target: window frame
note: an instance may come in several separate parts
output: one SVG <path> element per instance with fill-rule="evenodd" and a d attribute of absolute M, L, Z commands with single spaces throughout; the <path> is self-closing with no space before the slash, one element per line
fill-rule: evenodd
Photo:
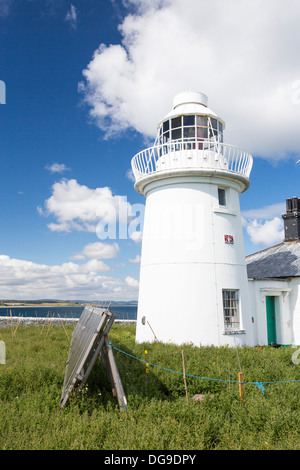
<path fill-rule="evenodd" d="M 239 289 L 223 289 L 222 292 L 223 316 L 224 322 L 224 326 L 225 332 L 230 331 L 236 331 L 240 330 L 240 293 Z"/>
<path fill-rule="evenodd" d="M 226 188 L 219 187 L 217 188 L 218 190 L 218 201 L 219 207 L 226 208 L 227 206 L 227 198 L 228 194 L 227 193 Z M 224 202 L 226 203 L 222 204 L 220 194 L 221 190 L 224 197 Z"/>

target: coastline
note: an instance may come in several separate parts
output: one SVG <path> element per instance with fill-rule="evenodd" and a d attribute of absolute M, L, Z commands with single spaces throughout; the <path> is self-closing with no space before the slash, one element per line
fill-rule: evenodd
<path fill-rule="evenodd" d="M 52 318 L 46 317 L 25 317 L 21 316 L 17 317 L 12 317 L 6 316 L 8 317 L 0 317 L 0 328 L 4 328 L 15 327 L 21 324 L 24 326 L 54 325 L 59 326 L 72 325 L 76 325 L 80 318 L 66 318 L 50 317 Z M 136 324 L 136 320 L 115 319 L 113 324 L 123 324 L 125 325 Z"/>
<path fill-rule="evenodd" d="M 116 307 L 133 307 L 137 306 L 137 303 L 115 302 L 85 302 L 77 302 L 79 303 L 73 302 L 36 302 L 38 303 L 30 302 L 26 303 L 21 301 L 20 303 L 16 302 L 11 303 L 9 302 L 0 302 L 0 308 L 31 308 L 36 307 L 36 308 L 40 307 L 45 308 L 50 307 L 48 308 L 63 307 L 80 307 L 84 308 L 86 306 L 102 307 L 108 305 Z"/>
<path fill-rule="evenodd" d="M 36 308 L 40 307 L 45 308 L 50 307 L 48 308 L 61 307 L 84 307 L 91 304 L 85 303 L 86 304 L 81 303 L 63 302 L 52 303 L 48 302 L 49 303 L 0 303 L 0 307 L 3 308 L 31 308 L 36 307 Z"/>

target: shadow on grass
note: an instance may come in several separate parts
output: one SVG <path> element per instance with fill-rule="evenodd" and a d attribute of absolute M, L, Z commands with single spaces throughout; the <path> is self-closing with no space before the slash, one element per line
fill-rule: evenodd
<path fill-rule="evenodd" d="M 117 351 L 113 351 L 119 374 L 127 401 L 129 397 L 135 402 L 143 402 L 154 398 L 171 400 L 175 399 L 168 388 L 146 365 L 146 363 L 141 362 L 127 356 Z M 99 357 L 96 361 L 89 376 L 86 386 L 80 391 L 77 386 L 70 396 L 66 406 L 70 406 L 78 405 L 82 411 L 88 411 L 92 412 L 92 408 L 99 407 L 106 409 L 119 408 L 117 397 L 113 395 L 111 383 L 104 364 Z M 133 355 L 132 351 L 125 344 L 118 344 L 118 348 L 128 354 Z"/>

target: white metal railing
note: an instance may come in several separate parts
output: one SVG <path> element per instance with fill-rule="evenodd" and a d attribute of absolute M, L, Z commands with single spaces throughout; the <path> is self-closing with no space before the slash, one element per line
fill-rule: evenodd
<path fill-rule="evenodd" d="M 134 176 L 136 181 L 145 176 L 158 172 L 174 169 L 186 169 L 190 168 L 209 169 L 215 169 L 238 174 L 243 175 L 249 178 L 252 167 L 253 161 L 251 154 L 237 147 L 227 144 L 205 140 L 194 140 L 192 141 L 171 141 L 165 144 L 155 145 L 140 152 L 132 158 L 131 164 Z"/>

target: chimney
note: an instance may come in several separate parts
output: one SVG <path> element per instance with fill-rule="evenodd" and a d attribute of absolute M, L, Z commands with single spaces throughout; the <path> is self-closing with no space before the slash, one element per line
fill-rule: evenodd
<path fill-rule="evenodd" d="M 283 214 L 282 217 L 284 221 L 284 225 L 285 237 L 284 241 L 286 242 L 298 240 L 300 241 L 300 200 L 298 197 L 294 197 L 286 200 L 286 214 Z"/>

